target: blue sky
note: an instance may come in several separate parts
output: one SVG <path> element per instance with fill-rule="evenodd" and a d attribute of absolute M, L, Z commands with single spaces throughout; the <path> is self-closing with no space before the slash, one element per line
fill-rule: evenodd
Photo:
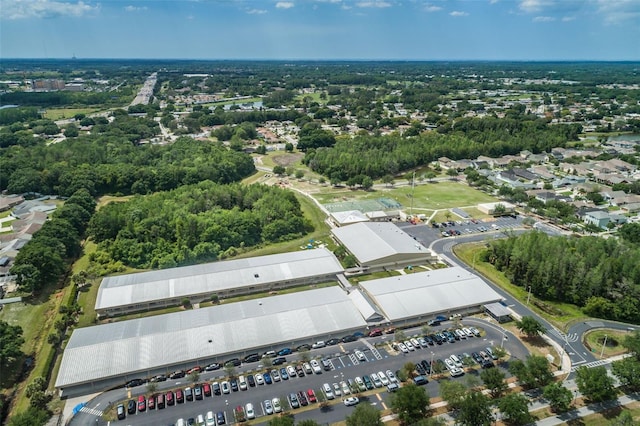
<path fill-rule="evenodd" d="M 69 58 L 74 54 L 79 58 L 256 59 L 506 60 L 640 60 L 640 0 L 290 0 L 286 1 L 264 0 L 88 0 L 76 1 L 54 0 L 0 0 L 0 58 Z"/>

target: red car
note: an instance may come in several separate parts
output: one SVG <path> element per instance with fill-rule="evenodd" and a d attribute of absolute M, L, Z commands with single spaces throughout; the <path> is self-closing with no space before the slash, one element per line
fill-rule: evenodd
<path fill-rule="evenodd" d="M 187 371 L 187 374 L 190 374 L 195 372 L 200 373 L 202 370 L 203 369 L 199 366 L 195 366 Z"/>
<path fill-rule="evenodd" d="M 203 390 L 204 395 L 208 397 L 211 396 L 212 392 L 211 391 L 211 387 L 209 383 L 204 383 L 202 388 Z"/>
<path fill-rule="evenodd" d="M 138 398 L 138 401 L 137 406 L 138 412 L 141 412 L 146 411 L 146 399 L 144 395 L 140 395 Z"/>
<path fill-rule="evenodd" d="M 383 330 L 378 328 L 373 330 L 369 333 L 369 337 L 375 337 L 380 336 L 383 334 Z"/>
<path fill-rule="evenodd" d="M 155 395 L 151 395 L 153 396 L 150 396 L 147 403 L 149 411 L 150 410 L 155 409 L 156 403 Z"/>
<path fill-rule="evenodd" d="M 307 393 L 306 391 L 306 396 L 309 402 L 311 403 L 315 403 L 317 400 L 317 399 L 313 390 L 314 389 L 308 389 Z"/>
<path fill-rule="evenodd" d="M 166 405 L 171 406 L 175 404 L 175 402 L 174 395 L 172 391 L 168 391 L 165 396 L 166 404 Z"/>
<path fill-rule="evenodd" d="M 182 390 L 183 389 L 177 389 L 175 393 L 176 402 L 179 403 L 184 403 L 184 394 Z"/>

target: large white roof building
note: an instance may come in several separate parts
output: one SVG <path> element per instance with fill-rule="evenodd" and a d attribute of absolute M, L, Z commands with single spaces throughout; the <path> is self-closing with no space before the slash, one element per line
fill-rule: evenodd
<path fill-rule="evenodd" d="M 362 267 L 377 268 L 388 267 L 393 268 L 411 264 L 421 264 L 435 261 L 436 257 L 434 253 L 391 222 L 363 222 L 332 229 L 333 236 L 354 256 Z"/>
<path fill-rule="evenodd" d="M 301 344 L 366 330 L 366 321 L 354 303 L 340 287 L 334 286 L 314 290 L 274 296 L 217 306 L 76 329 L 73 333 L 65 349 L 55 386 L 66 394 L 89 393 L 120 384 L 133 378 L 144 377 L 213 362 L 222 362 L 234 356 L 240 357 L 249 353 L 297 346 Z"/>
<path fill-rule="evenodd" d="M 333 254 L 328 249 L 320 248 L 280 254 L 224 261 L 138 273 L 107 277 L 102 280 L 97 296 L 95 308 L 99 316 L 115 315 L 180 304 L 183 299 L 188 298 L 192 303 L 203 301 L 216 293 L 220 298 L 264 291 L 269 291 L 292 286 L 334 280 L 336 274 L 343 272 L 342 266 Z"/>
<path fill-rule="evenodd" d="M 484 304 L 499 301 L 503 298 L 479 277 L 460 267 L 451 267 L 424 272 L 361 282 L 360 286 L 378 306 L 391 323 L 415 323 L 424 322 L 439 314 L 447 315 L 453 313 L 479 311 Z"/>

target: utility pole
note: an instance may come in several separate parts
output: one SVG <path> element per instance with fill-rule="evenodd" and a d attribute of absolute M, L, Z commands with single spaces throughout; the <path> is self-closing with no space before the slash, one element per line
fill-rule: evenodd
<path fill-rule="evenodd" d="M 607 341 L 607 337 L 609 337 L 605 334 L 604 342 L 602 348 L 600 356 L 600 358 L 603 358 L 603 356 Z"/>
<path fill-rule="evenodd" d="M 411 197 L 410 215 L 413 216 L 414 191 L 415 185 L 415 171 L 413 171 L 411 186 L 412 186 Z"/>
<path fill-rule="evenodd" d="M 529 285 L 528 290 L 527 305 L 529 305 L 531 294 L 531 285 L 530 287 Z"/>

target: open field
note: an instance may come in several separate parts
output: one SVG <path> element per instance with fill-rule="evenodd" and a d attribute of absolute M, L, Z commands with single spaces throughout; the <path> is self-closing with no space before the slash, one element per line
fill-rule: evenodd
<path fill-rule="evenodd" d="M 315 193 L 314 197 L 324 204 L 329 203 L 347 201 L 351 199 L 375 199 L 384 197 L 393 199 L 401 204 L 405 210 L 411 208 L 411 201 L 413 197 L 413 207 L 417 213 L 425 213 L 424 209 L 431 210 L 445 209 L 455 207 L 474 206 L 480 203 L 497 202 L 495 198 L 471 187 L 463 183 L 451 181 L 418 184 L 413 189 L 409 186 L 395 187 L 376 187 L 372 191 L 354 190 L 344 187 L 325 187 L 319 193 Z"/>
<path fill-rule="evenodd" d="M 608 329 L 598 329 L 584 334 L 584 339 L 588 347 L 592 349 L 593 353 L 599 358 L 602 353 L 604 358 L 606 358 L 622 354 L 628 352 L 621 344 L 625 337 L 629 334 L 623 331 Z M 607 337 L 606 346 L 603 352 L 603 348 L 605 336 Z"/>
<path fill-rule="evenodd" d="M 483 243 L 469 243 L 456 246 L 454 249 L 455 254 L 462 260 L 473 267 L 482 275 L 508 292 L 522 302 L 526 304 L 528 293 L 526 289 L 512 284 L 508 278 L 501 272 L 496 270 L 491 264 L 484 262 L 480 260 L 480 254 L 485 248 Z M 566 331 L 570 323 L 587 318 L 578 307 L 572 304 L 549 301 L 542 301 L 531 295 L 529 307 L 548 321 L 560 329 Z"/>
<path fill-rule="evenodd" d="M 46 119 L 47 118 L 51 120 L 56 120 L 72 118 L 77 114 L 82 114 L 89 115 L 100 110 L 96 108 L 53 108 L 51 109 L 47 109 L 44 115 Z"/>

